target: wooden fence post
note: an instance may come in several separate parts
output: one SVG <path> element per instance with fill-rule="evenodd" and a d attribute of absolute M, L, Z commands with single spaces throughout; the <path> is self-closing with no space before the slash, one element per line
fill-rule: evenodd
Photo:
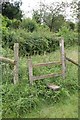
<path fill-rule="evenodd" d="M 60 42 L 60 46 L 61 56 L 62 70 L 62 76 L 64 80 L 65 78 L 66 66 L 65 61 L 66 61 L 65 57 L 64 44 L 64 39 L 62 38 Z"/>
<path fill-rule="evenodd" d="M 29 72 L 29 76 L 30 84 L 34 83 L 33 82 L 33 80 L 32 76 L 33 78 L 33 73 L 32 62 L 31 57 L 29 60 L 28 58 L 28 62 Z"/>
<path fill-rule="evenodd" d="M 19 65 L 18 67 L 19 62 L 19 58 L 18 54 L 19 50 L 19 44 L 18 43 L 14 43 L 14 63 L 15 61 L 14 68 L 14 83 L 15 85 L 18 81 L 18 69 Z"/>

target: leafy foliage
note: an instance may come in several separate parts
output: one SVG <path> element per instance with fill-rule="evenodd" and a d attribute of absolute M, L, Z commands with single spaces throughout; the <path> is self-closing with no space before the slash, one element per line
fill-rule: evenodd
<path fill-rule="evenodd" d="M 59 36 L 63 36 L 65 41 L 65 46 L 71 46 L 69 45 L 78 43 L 78 33 L 73 31 L 69 31 L 71 30 L 65 25 L 66 26 L 61 26 L 63 27 L 59 30 L 58 34 Z"/>
<path fill-rule="evenodd" d="M 0 24 L 0 36 L 2 30 L 2 50 L 3 56 L 11 58 L 11 59 L 14 58 L 13 50 L 13 46 L 15 42 L 19 42 L 19 54 L 20 58 L 19 63 L 19 83 L 15 85 L 13 85 L 13 65 L 6 64 L 4 63 L 0 63 L 2 66 L 2 96 L 3 118 L 19 118 L 23 116 L 24 114 L 28 114 L 30 112 L 34 109 L 36 109 L 41 106 L 41 104 L 46 102 L 48 104 L 55 103 L 70 98 L 70 95 L 76 91 L 80 88 L 78 85 L 77 71 L 77 67 L 73 65 L 67 63 L 68 67 L 67 68 L 66 77 L 64 81 L 63 81 L 61 77 L 48 79 L 44 79 L 39 81 L 35 81 L 31 87 L 29 83 L 28 72 L 28 68 L 27 59 L 25 56 L 33 55 L 32 58 L 34 63 L 41 62 L 46 62 L 51 61 L 56 60 L 61 57 L 60 56 L 58 52 L 57 54 L 57 51 L 59 47 L 59 41 L 63 35 L 65 42 L 65 46 L 71 46 L 76 43 L 78 42 L 77 31 L 75 30 L 75 26 L 76 25 L 71 22 L 66 22 L 63 15 L 59 14 L 65 9 L 65 4 L 63 3 L 54 5 L 54 3 L 50 6 L 44 6 L 44 3 L 41 7 L 41 11 L 34 11 L 33 17 L 31 20 L 30 18 L 22 19 L 22 12 L 20 9 L 21 3 L 20 1 L 12 3 L 8 2 L 3 2 L 2 6 L 3 12 L 2 11 L 3 16 L 1 15 L 0 14 L 0 18 L 1 16 L 0 23 L 2 18 L 2 27 Z M 55 65 L 57 66 L 46 67 L 34 69 L 33 70 L 34 75 L 38 75 L 51 73 L 60 71 L 60 66 Z M 54 91 L 50 90 L 47 86 L 48 83 L 54 83 L 60 86 L 61 87 L 59 91 Z M 57 7 L 52 7 L 55 6 Z"/>
<path fill-rule="evenodd" d="M 70 45 L 71 45 L 77 42 L 77 32 L 75 31 L 70 30 L 66 25 L 62 26 L 59 30 L 59 32 L 55 33 L 49 31 L 49 26 L 48 28 L 45 24 L 43 25 L 37 24 L 34 20 L 28 19 L 23 19 L 22 22 L 18 20 L 15 19 L 11 20 L 6 17 L 1 16 L 2 18 L 2 22 L 3 26 L 1 26 L 1 29 L 3 33 L 2 38 L 3 39 L 2 44 L 2 48 L 3 56 L 11 58 L 13 58 L 13 46 L 15 42 L 18 42 L 19 44 L 19 54 L 20 58 L 19 65 L 19 82 L 17 85 L 13 85 L 13 65 L 6 64 L 2 63 L 0 63 L 2 66 L 2 72 L 3 70 L 2 77 L 3 78 L 2 85 L 2 89 L 3 113 L 3 117 L 12 118 L 17 118 L 22 117 L 22 115 L 26 113 L 31 112 L 32 109 L 36 109 L 40 106 L 41 102 L 47 102 L 47 104 L 53 103 L 53 104 L 64 99 L 66 99 L 70 97 L 70 94 L 74 93 L 78 88 L 77 75 L 77 68 L 74 66 L 69 65 L 67 73 L 67 77 L 64 82 L 63 80 L 62 82 L 62 78 L 47 79 L 39 81 L 34 82 L 33 86 L 30 86 L 28 78 L 28 67 L 26 63 L 27 59 L 23 56 L 34 55 L 33 58 L 33 59 L 35 63 L 43 60 L 43 62 L 49 61 L 51 56 L 52 57 L 51 60 L 52 62 L 54 58 L 58 58 L 59 56 L 56 51 L 56 53 L 54 57 L 52 52 L 59 48 L 59 42 L 60 38 L 59 37 L 63 36 L 65 41 L 65 46 Z M 36 75 L 46 73 L 52 73 L 57 71 L 60 70 L 60 66 L 56 66 L 53 68 L 45 67 L 44 70 L 38 68 L 37 71 L 35 68 L 34 73 Z M 54 83 L 55 81 L 55 83 L 61 86 L 61 87 L 60 91 L 53 91 L 47 88 L 46 84 L 49 82 Z M 44 57 L 42 54 L 47 52 L 48 56 L 44 55 Z M 73 71 L 75 73 L 75 77 L 73 73 Z M 37 56 L 36 58 L 36 54 L 38 54 Z M 45 57 L 46 59 L 46 60 L 44 59 Z"/>
<path fill-rule="evenodd" d="M 20 20 L 21 20 L 21 19 L 23 15 L 22 16 L 22 11 L 20 9 L 21 3 L 22 5 L 21 1 L 17 1 L 13 3 L 7 2 L 3 2 L 2 5 L 2 15 L 8 17 L 9 19 L 13 19 L 14 18 Z"/>
<path fill-rule="evenodd" d="M 24 27 L 27 31 L 28 32 L 32 32 L 36 30 L 37 28 L 36 22 L 28 18 L 27 19 L 23 19 L 23 20 L 21 25 L 24 30 Z"/>
<path fill-rule="evenodd" d="M 3 56 L 11 58 L 11 59 L 14 58 L 13 50 L 13 46 L 15 42 L 19 42 L 19 54 L 20 58 L 19 63 L 19 83 L 15 85 L 13 85 L 13 65 L 6 64 L 4 63 L 0 63 L 2 66 L 2 94 L 3 114 L 3 118 L 19 118 L 35 109 L 36 109 L 41 106 L 41 103 L 45 103 L 49 104 L 58 102 L 70 98 L 70 95 L 79 89 L 77 77 L 77 67 L 70 64 L 68 64 L 66 76 L 65 80 L 63 81 L 61 77 L 57 78 L 45 79 L 39 81 L 35 81 L 31 87 L 29 83 L 28 72 L 28 68 L 27 59 L 25 56 L 33 55 L 32 58 L 34 63 L 41 62 L 46 62 L 51 61 L 56 60 L 61 57 L 60 56 L 58 52 L 57 54 L 57 51 L 59 47 L 59 41 L 63 35 L 65 42 L 65 46 L 71 46 L 76 43 L 78 42 L 77 35 L 78 34 L 73 23 L 71 22 L 66 22 L 63 15 L 59 14 L 61 9 L 65 7 L 64 3 L 62 4 L 62 8 L 60 5 L 56 7 L 57 8 L 49 7 L 49 12 L 45 10 L 48 10 L 48 6 L 43 5 L 43 7 L 41 13 L 38 12 L 40 11 L 34 12 L 33 19 L 26 18 L 21 21 L 20 21 L 22 17 L 22 12 L 20 9 L 20 2 L 15 2 L 14 4 L 9 2 L 8 2 L 3 3 L 3 13 L 1 13 L 5 16 L 0 15 L 0 16 L 2 20 L 2 27 L 0 24 L 0 36 L 2 30 L 2 50 Z M 34 74 L 35 75 L 46 74 L 60 71 L 60 66 L 55 66 L 39 68 L 33 70 Z M 54 83 L 60 86 L 61 87 L 59 91 L 54 91 L 50 90 L 46 85 L 49 83 Z M 43 8 L 47 7 L 44 10 Z"/>
<path fill-rule="evenodd" d="M 7 46 L 12 49 L 13 49 L 13 46 L 15 42 L 18 42 L 20 46 L 20 54 L 24 53 L 24 54 L 28 55 L 29 54 L 33 54 L 34 52 L 36 53 L 38 52 L 40 54 L 44 53 L 45 51 L 47 52 L 51 52 L 56 50 L 59 46 L 59 42 L 60 38 L 58 38 L 58 36 L 61 37 L 63 36 L 65 41 L 65 46 L 77 43 L 78 42 L 77 37 L 78 39 L 77 35 L 78 36 L 77 32 L 75 31 L 70 30 L 70 27 L 68 27 L 67 23 L 64 23 L 62 27 L 60 29 L 56 27 L 56 28 L 53 29 L 59 29 L 59 32 L 55 33 L 50 32 L 48 27 L 45 25 L 41 25 L 37 24 L 34 20 L 28 19 L 23 19 L 21 23 L 20 21 L 15 19 L 11 20 L 6 17 L 3 17 L 2 15 L 2 21 L 3 27 L 2 25 L 3 39 L 3 47 Z"/>

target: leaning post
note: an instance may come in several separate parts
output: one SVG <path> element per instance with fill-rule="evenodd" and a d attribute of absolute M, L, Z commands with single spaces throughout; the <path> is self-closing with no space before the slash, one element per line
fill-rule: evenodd
<path fill-rule="evenodd" d="M 18 77 L 19 65 L 19 43 L 14 43 L 14 64 L 15 62 L 14 67 L 14 84 L 18 83 Z"/>
<path fill-rule="evenodd" d="M 63 79 L 65 79 L 66 67 L 66 61 L 64 48 L 64 38 L 62 38 L 60 42 L 60 47 L 61 57 L 62 69 L 62 75 Z"/>

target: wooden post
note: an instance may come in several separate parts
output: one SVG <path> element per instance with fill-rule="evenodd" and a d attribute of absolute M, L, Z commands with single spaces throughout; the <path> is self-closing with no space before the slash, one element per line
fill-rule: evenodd
<path fill-rule="evenodd" d="M 14 70 L 14 83 L 15 85 L 18 81 L 18 70 L 19 58 L 18 53 L 19 49 L 19 45 L 20 44 L 16 43 L 14 45 L 14 63 L 15 61 Z"/>
<path fill-rule="evenodd" d="M 64 39 L 62 38 L 60 42 L 60 46 L 61 56 L 62 70 L 62 76 L 64 80 L 65 78 L 66 67 L 65 60 L 66 60 L 65 57 L 64 44 Z"/>
<path fill-rule="evenodd" d="M 34 83 L 33 82 L 33 74 L 32 65 L 32 61 L 29 57 L 28 62 L 29 72 L 29 76 L 30 84 Z"/>

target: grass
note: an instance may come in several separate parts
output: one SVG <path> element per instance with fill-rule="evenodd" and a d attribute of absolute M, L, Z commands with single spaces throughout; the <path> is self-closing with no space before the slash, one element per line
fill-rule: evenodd
<path fill-rule="evenodd" d="M 25 116 L 28 118 L 78 118 L 78 97 L 77 93 L 75 94 L 70 96 L 70 99 L 65 100 L 55 104 L 56 105 L 51 104 L 53 105 L 45 105 L 47 104 L 43 105 L 45 104 L 41 105 L 44 107 L 39 108 L 35 111 L 33 111 Z M 56 52 L 42 56 L 42 60 L 40 56 L 36 56 L 35 58 L 33 55 L 32 59 L 34 64 L 37 62 L 46 62 L 56 60 L 60 60 L 60 55 L 59 51 L 56 51 Z M 74 82 L 73 79 L 73 73 L 76 77 L 77 76 L 77 67 L 74 65 L 70 63 L 67 63 L 67 76 L 66 81 L 65 79 L 64 84 L 65 84 L 65 80 L 67 84 L 70 82 L 68 81 L 72 81 L 73 84 L 76 79 L 76 78 L 75 76 L 74 78 Z M 78 61 L 78 49 L 75 45 L 74 47 L 72 47 L 68 49 L 64 50 L 66 51 L 66 56 L 69 56 L 67 57 L 74 59 L 72 60 Z"/>
<path fill-rule="evenodd" d="M 78 70 L 77 66 L 76 66 L 71 63 L 67 62 L 66 67 L 67 68 L 66 77 L 64 81 L 62 78 L 63 77 L 45 79 L 41 81 L 36 81 L 33 87 L 30 87 L 29 85 L 28 72 L 28 66 L 27 59 L 26 57 L 22 57 L 21 59 L 20 57 L 19 70 L 19 84 L 18 86 L 14 86 L 10 81 L 13 76 L 10 76 L 10 74 L 13 75 L 10 72 L 3 76 L 4 80 L 3 78 L 5 84 L 4 85 L 3 93 L 6 94 L 3 98 L 4 101 L 3 106 L 4 107 L 3 114 L 4 117 L 14 117 L 19 116 L 25 118 L 77 118 L 78 116 L 78 98 L 77 93 L 78 79 L 77 70 Z M 60 53 L 58 49 L 57 51 L 43 55 L 36 55 L 32 56 L 32 61 L 34 64 L 39 63 L 55 61 L 60 61 Z M 59 67 L 55 66 L 56 67 L 51 66 L 51 68 L 47 67 L 43 67 L 35 69 L 34 72 L 35 75 L 46 74 L 56 72 L 60 70 Z M 65 50 L 68 57 L 73 59 L 73 60 L 77 61 L 78 57 L 77 48 L 77 46 L 75 46 Z M 45 84 L 49 83 L 51 82 L 55 84 L 61 86 L 61 90 L 55 94 L 54 93 L 53 91 L 46 89 L 45 91 Z M 7 66 L 6 72 L 8 72 L 8 68 L 9 69 Z M 56 99 L 56 102 L 57 103 L 53 104 L 55 101 Z M 13 91 L 11 85 L 11 83 L 13 87 Z M 33 97 L 30 95 L 34 95 Z M 33 107 L 31 107 L 31 103 L 32 105 Z M 9 84 L 9 85 L 7 84 L 8 82 Z M 44 101 L 42 100 L 43 98 L 44 100 Z M 34 107 L 35 105 L 37 107 Z M 6 81 L 8 80 L 9 82 Z M 8 92 L 7 90 L 8 87 Z M 11 67 L 10 65 L 9 67 Z M 54 98 L 55 96 L 55 100 Z M 6 103 L 8 104 L 5 104 Z"/>
<path fill-rule="evenodd" d="M 26 115 L 25 114 L 25 118 L 78 118 L 78 97 L 77 93 L 73 95 L 70 97 L 70 99 L 64 101 L 63 99 L 63 102 L 56 103 L 55 105 L 51 104 L 53 105 L 47 105 L 45 104 L 41 106 L 43 107 L 36 109 L 38 110 L 33 111 L 30 113 Z"/>
<path fill-rule="evenodd" d="M 41 107 L 36 110 L 30 111 L 32 112 L 27 114 L 27 116 L 25 113 L 24 117 L 27 118 L 78 118 L 78 96 L 77 91 L 75 94 L 71 94 L 70 99 L 62 99 L 64 100 L 56 103 L 57 104 L 52 104 L 50 105 L 46 104 L 46 101 L 45 104 L 42 103 Z M 68 62 L 67 63 L 67 72 L 65 81 L 62 81 L 62 79 L 59 80 L 61 80 L 61 84 L 63 84 L 67 86 L 66 89 L 70 89 L 68 90 L 72 89 L 71 86 L 72 83 L 73 88 L 75 83 L 78 84 L 77 81 L 78 83 L 77 78 L 78 78 L 77 75 L 77 66 L 74 65 Z M 32 56 L 33 63 L 35 64 L 41 62 L 46 62 L 56 60 L 60 60 L 60 55 L 59 51 L 55 51 L 57 52 L 51 53 L 41 57 L 40 55 L 34 56 Z M 77 62 L 78 60 L 78 49 L 75 45 L 74 47 L 72 47 L 68 49 L 66 49 L 66 53 L 67 57 L 71 58 L 75 61 Z M 74 82 L 73 80 L 74 78 Z"/>

